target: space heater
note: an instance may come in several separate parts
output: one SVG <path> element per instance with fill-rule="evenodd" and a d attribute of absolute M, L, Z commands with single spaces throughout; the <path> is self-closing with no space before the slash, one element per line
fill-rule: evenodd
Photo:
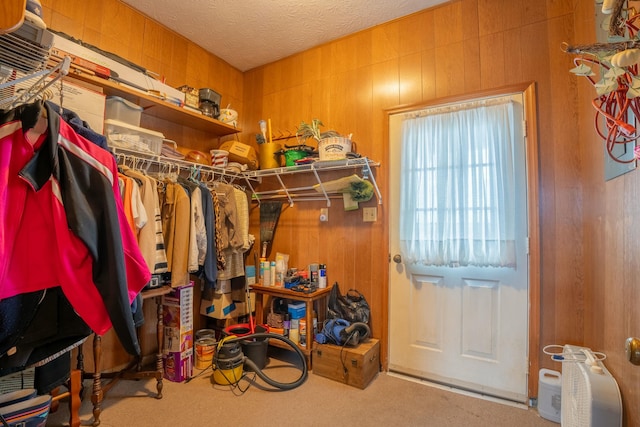
<path fill-rule="evenodd" d="M 616 381 L 602 363 L 589 348 L 570 345 L 565 345 L 563 349 L 561 403 L 561 426 L 566 427 L 581 427 L 622 426 L 622 404 L 620 392 Z"/>

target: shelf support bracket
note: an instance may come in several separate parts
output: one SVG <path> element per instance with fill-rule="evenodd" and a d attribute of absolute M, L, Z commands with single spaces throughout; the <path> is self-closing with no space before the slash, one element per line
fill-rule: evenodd
<path fill-rule="evenodd" d="M 276 176 L 280 184 L 283 191 L 284 191 L 289 202 L 289 206 L 293 208 L 294 204 L 292 197 L 283 181 L 282 180 L 280 174 L 276 175 Z"/>
<path fill-rule="evenodd" d="M 327 207 L 331 207 L 331 201 L 325 189 L 321 179 L 320 178 L 316 169 L 314 167 L 312 170 L 320 188 L 321 189 L 325 199 L 327 203 Z"/>
<path fill-rule="evenodd" d="M 377 196 L 378 204 L 381 205 L 382 203 L 382 197 L 376 181 L 370 167 L 369 161 L 367 160 L 364 165 L 363 168 L 362 175 L 363 173 L 363 179 L 370 179 L 375 189 Z"/>

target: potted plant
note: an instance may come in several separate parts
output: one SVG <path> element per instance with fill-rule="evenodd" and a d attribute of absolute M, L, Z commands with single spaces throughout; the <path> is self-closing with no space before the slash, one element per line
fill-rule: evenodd
<path fill-rule="evenodd" d="M 318 142 L 325 138 L 337 136 L 340 136 L 338 132 L 331 130 L 323 132 L 320 131 L 320 127 L 325 125 L 318 119 L 314 118 L 311 123 L 301 122 L 295 134 L 304 141 L 310 138 L 314 139 Z"/>
<path fill-rule="evenodd" d="M 320 128 L 324 124 L 318 119 L 314 119 L 309 123 L 302 121 L 296 132 L 297 137 L 305 141 L 311 138 L 316 140 L 318 144 L 318 149 L 320 160 L 329 160 L 344 159 L 351 150 L 352 143 L 351 140 L 351 135 L 348 137 L 343 137 L 337 132 L 332 130 L 321 132 Z"/>

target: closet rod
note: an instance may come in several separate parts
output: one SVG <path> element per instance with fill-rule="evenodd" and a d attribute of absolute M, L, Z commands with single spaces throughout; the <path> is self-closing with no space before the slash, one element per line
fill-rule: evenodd
<path fill-rule="evenodd" d="M 133 164 L 148 165 L 154 164 L 161 167 L 169 168 L 170 172 L 176 168 L 179 174 L 181 170 L 190 171 L 195 168 L 202 173 L 207 173 L 212 175 L 212 180 L 220 179 L 232 181 L 240 179 L 247 179 L 242 173 L 230 171 L 225 169 L 191 162 L 185 160 L 175 159 L 149 153 L 142 153 L 116 147 L 109 147 L 117 157 L 121 157 L 123 161 L 130 160 Z"/>

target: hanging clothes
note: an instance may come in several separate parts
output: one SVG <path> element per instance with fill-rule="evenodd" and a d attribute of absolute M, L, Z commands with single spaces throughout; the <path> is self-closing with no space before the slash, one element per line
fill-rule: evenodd
<path fill-rule="evenodd" d="M 122 201 L 124 214 L 128 224 L 132 231 L 135 232 L 135 228 L 133 216 L 132 200 L 131 196 L 132 192 L 132 185 L 131 181 L 122 176 L 118 175 L 118 180 L 120 195 Z"/>
<path fill-rule="evenodd" d="M 216 260 L 217 270 L 224 270 L 226 263 L 222 249 L 223 248 L 222 229 L 224 226 L 224 221 L 223 210 L 220 206 L 220 199 L 215 191 L 211 192 L 213 202 L 214 216 L 214 223 L 215 247 L 217 248 L 216 255 Z"/>
<path fill-rule="evenodd" d="M 47 120 L 39 120 L 42 104 L 36 103 L 0 113 L 0 301 L 18 295 L 59 286 L 74 309 L 93 331 L 102 336 L 112 326 L 126 351 L 134 355 L 140 355 L 130 304 L 150 278 L 150 273 L 139 250 L 135 237 L 127 224 L 119 194 L 116 162 L 111 154 L 78 135 L 47 105 L 44 110 Z"/>
<path fill-rule="evenodd" d="M 218 186 L 217 191 L 224 191 L 225 197 L 222 204 L 225 215 L 225 223 L 226 227 L 223 231 L 223 236 L 227 237 L 222 243 L 223 245 L 221 249 L 224 255 L 226 263 L 225 268 L 217 274 L 219 279 L 230 279 L 244 275 L 244 248 L 246 244 L 248 250 L 248 205 L 246 193 L 240 191 L 233 186 L 224 184 Z"/>
<path fill-rule="evenodd" d="M 197 182 L 180 177 L 176 180 L 186 191 L 190 201 L 189 236 L 188 272 L 193 273 L 197 273 L 199 269 L 200 259 L 203 259 L 206 252 L 206 231 L 204 227 L 204 221 L 202 211 L 202 199 L 199 186 Z"/>
<path fill-rule="evenodd" d="M 189 255 L 190 221 L 191 211 L 190 200 L 185 190 L 181 185 L 166 179 L 165 183 L 164 198 L 162 205 L 162 211 L 163 234 L 167 256 L 168 269 L 171 273 L 171 287 L 177 287 L 189 284 L 188 261 Z"/>
<path fill-rule="evenodd" d="M 143 208 L 146 213 L 147 221 L 145 225 L 139 228 L 137 235 L 138 243 L 142 254 L 150 270 L 155 273 L 156 271 L 156 253 L 158 248 L 156 246 L 156 210 L 159 214 L 157 190 L 154 185 L 155 181 L 150 178 L 139 171 L 126 167 L 119 167 L 126 176 L 141 182 L 140 191 L 140 196 Z M 166 269 L 166 253 L 163 262 Z M 162 250 L 164 253 L 164 241 L 162 244 Z M 149 216 L 154 221 L 148 221 Z"/>
<path fill-rule="evenodd" d="M 154 223 L 155 237 L 155 267 L 152 271 L 153 273 L 158 274 L 164 273 L 168 271 L 168 263 L 163 234 L 161 210 L 160 209 L 160 202 L 158 188 L 158 184 L 156 180 L 150 177 L 148 178 L 151 185 L 154 199 L 154 210 L 153 210 L 155 219 Z"/>
<path fill-rule="evenodd" d="M 215 190 L 216 194 L 221 194 L 218 198 L 223 222 L 220 229 L 221 235 L 221 239 L 220 246 L 217 247 L 222 250 L 229 248 L 236 249 L 241 247 L 243 243 L 243 237 L 237 231 L 237 214 L 236 201 L 234 191 L 234 187 L 228 184 L 217 183 Z"/>
<path fill-rule="evenodd" d="M 200 183 L 200 190 L 202 198 L 203 215 L 206 237 L 206 252 L 201 264 L 201 277 L 204 281 L 204 286 L 205 290 L 213 290 L 217 279 L 217 268 L 216 264 L 217 254 L 217 249 L 215 245 L 215 212 L 213 206 L 213 198 L 206 185 Z"/>

